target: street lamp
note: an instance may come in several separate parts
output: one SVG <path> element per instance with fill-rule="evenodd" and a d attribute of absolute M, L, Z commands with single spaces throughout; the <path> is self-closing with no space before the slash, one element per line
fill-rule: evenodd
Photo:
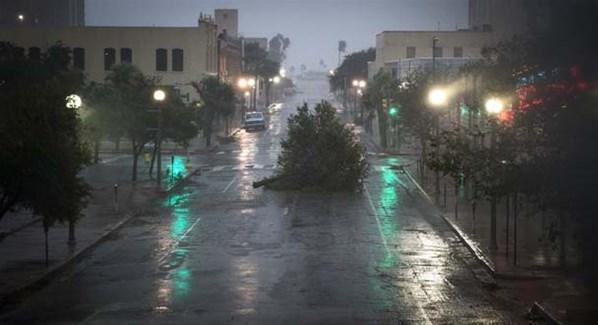
<path fill-rule="evenodd" d="M 486 101 L 485 106 L 487 112 L 492 115 L 497 115 L 501 113 L 504 109 L 505 105 L 503 101 L 501 99 L 495 98 L 491 98 Z"/>
<path fill-rule="evenodd" d="M 17 20 L 21 23 L 23 23 L 25 19 L 25 18 L 24 14 L 18 14 L 17 16 Z"/>
<path fill-rule="evenodd" d="M 428 100 L 431 105 L 435 107 L 440 107 L 446 105 L 448 99 L 448 95 L 446 91 L 442 89 L 438 88 L 431 90 L 428 96 Z"/>
<path fill-rule="evenodd" d="M 73 109 L 78 110 L 82 105 L 82 100 L 80 96 L 75 94 L 71 94 L 65 98 L 66 103 L 65 106 L 70 109 Z M 67 244 L 70 246 L 74 246 L 76 244 L 75 231 L 75 223 L 73 220 L 69 220 L 69 233 L 68 240 Z M 18 15 L 21 16 L 23 15 Z"/>
<path fill-rule="evenodd" d="M 79 109 L 82 105 L 82 100 L 80 96 L 75 94 L 72 94 L 66 97 L 66 107 L 72 109 Z"/>
<path fill-rule="evenodd" d="M 240 78 L 238 81 L 238 84 L 237 84 L 240 89 L 244 89 L 248 87 L 248 79 L 244 78 Z"/>
<path fill-rule="evenodd" d="M 280 83 L 281 79 L 279 76 L 275 76 L 273 79 L 273 82 L 276 84 Z"/>
<path fill-rule="evenodd" d="M 365 88 L 367 84 L 365 80 L 360 80 L 358 83 L 358 87 L 361 88 Z"/>
<path fill-rule="evenodd" d="M 491 116 L 495 117 L 491 122 L 491 136 L 490 151 L 494 158 L 496 156 L 495 150 L 497 139 L 496 140 L 497 123 L 496 118 L 502 113 L 505 107 L 505 103 L 501 99 L 493 97 L 488 99 L 485 104 L 485 108 L 487 113 Z M 497 210 L 497 200 L 496 195 L 493 194 L 491 198 L 491 230 L 490 249 L 497 249 L 498 247 L 496 235 L 497 227 Z"/>
<path fill-rule="evenodd" d="M 352 82 L 352 86 L 354 87 L 358 87 L 359 85 L 359 81 L 357 80 L 353 80 Z"/>
<path fill-rule="evenodd" d="M 279 71 L 279 75 L 282 77 L 286 77 L 286 70 L 283 68 L 282 67 Z"/>
<path fill-rule="evenodd" d="M 435 88 L 430 91 L 428 95 L 428 100 L 431 105 L 437 108 L 443 107 L 447 104 L 448 100 L 448 95 L 446 90 L 438 88 Z M 440 190 L 440 174 L 438 170 L 435 173 L 435 199 L 437 204 L 439 202 Z M 435 114 L 434 121 L 435 119 L 435 134 L 437 138 L 440 133 L 440 127 L 439 114 Z M 439 146 L 436 146 L 435 155 L 437 160 L 439 158 Z"/>
<path fill-rule="evenodd" d="M 157 182 L 160 187 L 161 184 L 161 153 L 162 131 L 162 119 L 163 119 L 161 107 L 158 107 L 158 120 L 157 143 Z M 162 89 L 158 89 L 154 91 L 153 96 L 154 101 L 159 105 L 166 99 L 166 94 Z"/>

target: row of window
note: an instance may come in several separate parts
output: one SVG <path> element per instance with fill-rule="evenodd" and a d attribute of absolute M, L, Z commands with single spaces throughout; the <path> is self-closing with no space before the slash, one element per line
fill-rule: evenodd
<path fill-rule="evenodd" d="M 155 50 L 155 63 L 156 71 L 168 71 L 168 50 L 160 48 Z M 73 64 L 74 68 L 81 70 L 85 70 L 86 66 L 85 48 L 75 47 L 72 51 Z M 173 49 L 171 67 L 172 71 L 180 72 L 184 71 L 184 49 Z M 112 48 L 105 48 L 103 52 L 104 56 L 104 70 L 109 71 L 116 63 L 116 49 Z M 133 51 L 129 48 L 120 48 L 120 64 L 133 64 Z M 28 50 L 28 58 L 35 60 L 40 60 L 42 52 L 40 47 L 30 47 Z M 21 51 L 24 56 L 25 53 L 25 49 L 17 46 L 17 51 Z"/>
<path fill-rule="evenodd" d="M 406 58 L 416 58 L 416 47 L 407 47 L 406 50 Z M 461 47 L 454 47 L 453 50 L 453 57 L 463 57 L 463 48 Z M 443 48 L 441 47 L 435 47 L 433 51 L 434 51 L 434 56 L 437 57 L 443 57 Z"/>
<path fill-rule="evenodd" d="M 168 71 L 168 50 L 161 48 L 155 50 L 155 67 L 156 71 Z M 172 58 L 171 67 L 172 71 L 180 72 L 184 71 L 184 49 L 172 49 Z M 109 71 L 116 63 L 116 50 L 113 48 L 104 48 L 104 70 Z M 121 64 L 125 63 L 132 64 L 133 62 L 133 51 L 129 48 L 120 48 L 120 56 Z"/>

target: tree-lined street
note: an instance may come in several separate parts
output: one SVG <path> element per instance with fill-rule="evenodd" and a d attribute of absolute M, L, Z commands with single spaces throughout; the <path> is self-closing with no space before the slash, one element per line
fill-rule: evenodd
<path fill-rule="evenodd" d="M 363 191 L 351 193 L 278 192 L 252 188 L 252 182 L 270 174 L 280 148 L 279 139 L 285 135 L 287 118 L 302 101 L 314 103 L 327 96 L 323 79 L 297 83 L 303 93 L 284 102 L 281 111 L 270 115 L 269 129 L 264 132 L 240 132 L 237 141 L 193 161 L 194 165 L 201 166 L 202 174 L 191 178 L 175 191 L 148 206 L 131 221 L 64 275 L 25 301 L 15 309 L 2 315 L 2 323 L 79 323 L 94 324 L 117 323 L 307 323 L 318 322 L 343 324 L 352 323 L 503 323 L 513 320 L 512 310 L 498 304 L 471 271 L 479 268 L 465 249 L 403 173 L 390 169 L 390 165 L 411 163 L 407 158 L 371 158 L 371 174 Z"/>

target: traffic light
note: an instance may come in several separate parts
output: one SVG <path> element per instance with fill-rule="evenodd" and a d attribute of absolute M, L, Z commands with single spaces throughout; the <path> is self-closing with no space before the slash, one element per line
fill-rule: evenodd
<path fill-rule="evenodd" d="M 383 109 L 389 108 L 388 107 L 388 99 L 384 98 L 383 100 L 382 98 L 382 105 Z"/>
<path fill-rule="evenodd" d="M 391 105 L 388 111 L 388 113 L 391 117 L 395 117 L 397 116 L 399 112 L 399 108 L 398 106 L 393 104 L 394 105 Z"/>

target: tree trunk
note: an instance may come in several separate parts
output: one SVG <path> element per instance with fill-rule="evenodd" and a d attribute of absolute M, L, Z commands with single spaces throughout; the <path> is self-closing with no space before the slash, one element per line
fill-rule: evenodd
<path fill-rule="evenodd" d="M 44 222 L 43 227 L 44 231 L 45 245 L 45 266 L 48 267 L 49 265 L 49 250 L 48 235 L 49 227 L 45 221 Z"/>
<path fill-rule="evenodd" d="M 100 144 L 100 140 L 98 139 L 96 139 L 94 143 L 94 162 L 96 165 L 99 161 L 99 156 Z"/>
<path fill-rule="evenodd" d="M 566 269 L 567 265 L 567 256 L 566 252 L 567 248 L 566 244 L 567 228 L 567 221 L 564 213 L 560 211 L 559 215 L 561 232 L 560 230 L 560 262 L 561 268 Z"/>
<path fill-rule="evenodd" d="M 132 177 L 132 181 L 136 181 L 137 179 L 137 173 L 138 161 L 139 153 L 137 149 L 136 148 L 135 141 L 133 141 L 133 150 L 132 148 L 133 154 L 133 166 Z"/>
<path fill-rule="evenodd" d="M 459 181 L 458 178 L 455 182 L 455 198 L 454 215 L 456 220 L 458 219 L 458 215 L 459 199 Z"/>
<path fill-rule="evenodd" d="M 492 195 L 491 202 L 491 208 L 490 215 L 491 213 L 490 242 L 490 249 L 494 250 L 498 249 L 497 238 L 497 200 L 496 195 Z"/>
<path fill-rule="evenodd" d="M 120 152 L 120 137 L 116 137 L 115 144 L 115 150 L 116 152 Z"/>
<path fill-rule="evenodd" d="M 76 244 L 75 231 L 75 223 L 73 220 L 69 220 L 69 233 L 68 240 L 67 244 L 70 246 L 74 246 Z"/>
<path fill-rule="evenodd" d="M 151 162 L 150 161 L 149 175 L 152 176 L 153 170 L 154 165 L 157 153 L 158 148 L 157 141 L 155 141 L 154 144 L 154 149 L 153 147 Z"/>
<path fill-rule="evenodd" d="M 206 139 L 206 147 L 209 148 L 211 144 L 211 132 L 212 134 L 211 126 L 206 129 L 204 134 Z"/>

